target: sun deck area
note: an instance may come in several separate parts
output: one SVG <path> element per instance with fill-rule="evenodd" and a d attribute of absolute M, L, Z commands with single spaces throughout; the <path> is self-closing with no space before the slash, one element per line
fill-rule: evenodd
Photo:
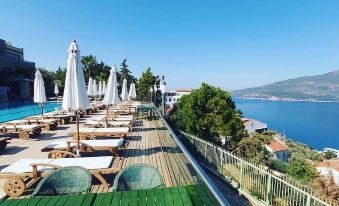
<path fill-rule="evenodd" d="M 137 118 L 131 132 L 125 139 L 127 143 L 125 147 L 120 149 L 118 153 L 123 160 L 121 161 L 112 161 L 120 170 L 130 165 L 139 164 L 148 164 L 154 166 L 160 173 L 163 179 L 164 187 L 152 190 L 143 190 L 128 192 L 113 192 L 112 185 L 116 174 L 103 175 L 110 187 L 105 187 L 94 177 L 92 181 L 92 186 L 89 193 L 75 197 L 71 195 L 52 197 L 53 201 L 57 199 L 61 200 L 70 197 L 69 201 L 79 198 L 83 201 L 90 199 L 91 205 L 97 201 L 110 202 L 119 200 L 121 204 L 126 201 L 130 204 L 136 201 L 138 204 L 155 201 L 169 201 L 178 205 L 195 205 L 202 201 L 199 197 L 198 193 L 205 193 L 203 188 L 197 187 L 199 180 L 195 171 L 187 158 L 180 149 L 173 138 L 171 136 L 169 131 L 160 119 L 154 120 L 149 120 Z M 39 137 L 25 140 L 14 137 L 10 140 L 8 146 L 0 152 L 0 170 L 18 160 L 30 158 L 35 159 L 48 158 L 48 152 L 41 152 L 42 149 L 55 140 L 70 140 L 69 133 L 76 129 L 76 124 L 69 124 L 59 125 L 57 129 L 53 131 L 43 131 Z M 36 182 L 31 188 L 27 190 L 19 197 L 8 198 L 16 202 L 16 205 L 26 205 L 25 201 L 32 200 L 30 205 L 34 205 L 33 203 L 38 198 L 31 198 L 31 194 L 37 184 Z M 98 115 L 103 115 L 105 111 L 98 111 L 100 112 L 88 115 L 81 119 L 81 123 L 80 127 L 87 121 Z M 102 151 L 91 154 L 89 156 L 104 156 L 111 155 Z M 6 197 L 2 189 L 6 179 L 0 179 L 1 197 Z M 69 205 L 72 203 L 65 201 L 63 205 Z M 9 200 L 0 204 L 1 205 L 7 205 Z M 107 205 L 102 203 L 94 205 Z"/>

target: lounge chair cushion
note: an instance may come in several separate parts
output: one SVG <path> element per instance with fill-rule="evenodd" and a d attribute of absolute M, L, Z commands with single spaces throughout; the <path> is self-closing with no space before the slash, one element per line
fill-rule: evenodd
<path fill-rule="evenodd" d="M 79 141 L 82 142 L 92 147 L 121 147 L 123 144 L 124 140 L 122 139 L 106 139 L 104 140 L 83 140 Z M 53 142 L 46 146 L 46 148 L 51 149 L 63 149 L 67 148 L 67 142 L 65 139 L 64 141 L 61 140 Z M 71 146 L 76 146 L 76 143 L 71 143 Z"/>
<path fill-rule="evenodd" d="M 28 172 L 32 172 L 32 168 L 31 164 L 38 163 L 47 163 L 56 165 L 61 167 L 72 166 L 81 166 L 87 169 L 100 169 L 109 168 L 111 165 L 113 158 L 112 156 L 102 156 L 98 157 L 90 157 L 74 158 L 70 158 L 48 159 L 21 159 L 1 170 L 1 173 L 12 173 L 19 174 Z M 38 171 L 50 170 L 52 168 L 48 167 L 42 167 L 38 166 Z"/>
<path fill-rule="evenodd" d="M 41 127 L 40 125 L 36 125 L 30 124 L 32 125 L 16 125 L 15 128 L 18 129 L 26 130 L 33 129 L 41 128 Z M 14 126 L 13 125 L 9 125 L 4 127 L 7 129 L 14 129 Z"/>

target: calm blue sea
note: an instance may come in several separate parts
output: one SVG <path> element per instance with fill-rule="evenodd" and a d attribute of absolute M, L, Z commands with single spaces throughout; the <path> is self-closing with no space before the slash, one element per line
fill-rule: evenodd
<path fill-rule="evenodd" d="M 281 133 L 285 133 L 288 138 L 307 144 L 312 147 L 320 150 L 325 147 L 329 147 L 339 149 L 339 103 L 317 102 L 299 102 L 277 101 L 263 100 L 251 99 L 233 98 L 237 106 L 244 114 L 247 117 L 259 120 L 268 124 L 269 129 L 273 129 Z"/>

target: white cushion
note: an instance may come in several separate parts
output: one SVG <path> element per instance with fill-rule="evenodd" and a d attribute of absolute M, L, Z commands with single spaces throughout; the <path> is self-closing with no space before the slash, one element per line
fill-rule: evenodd
<path fill-rule="evenodd" d="M 121 147 L 123 144 L 123 139 L 107 139 L 103 140 L 83 140 L 79 141 L 82 142 L 92 147 L 108 146 L 109 147 Z M 47 145 L 46 148 L 53 149 L 63 149 L 67 148 L 67 141 L 65 140 L 57 140 L 59 141 L 55 141 Z M 74 142 L 75 143 L 71 143 L 71 146 L 75 146 L 78 144 Z"/>
<path fill-rule="evenodd" d="M 113 158 L 112 156 L 101 156 L 99 157 L 91 157 L 71 158 L 67 158 L 53 159 L 51 163 L 62 167 L 69 166 L 81 166 L 87 169 L 98 169 L 109 168 L 111 165 Z"/>
<path fill-rule="evenodd" d="M 36 163 L 49 163 L 53 160 L 51 159 L 19 159 L 19 160 L 10 165 L 5 168 L 1 170 L 1 173 L 15 173 L 17 174 L 29 172 L 33 172 L 33 168 L 31 165 L 31 164 Z M 39 172 L 44 167 L 38 167 Z"/>

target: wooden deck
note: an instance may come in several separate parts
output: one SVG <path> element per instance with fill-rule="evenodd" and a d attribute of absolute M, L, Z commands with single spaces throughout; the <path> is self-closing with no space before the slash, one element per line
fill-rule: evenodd
<path fill-rule="evenodd" d="M 161 120 L 147 121 L 149 120 L 137 120 L 133 129 L 132 134 L 128 136 L 127 140 L 129 141 L 128 147 L 121 151 L 121 156 L 125 158 L 122 165 L 122 169 L 130 165 L 137 164 L 150 164 L 158 169 L 162 176 L 166 187 L 181 186 L 196 184 L 196 173 L 185 156 L 178 147 L 174 140 L 170 135 L 169 131 L 165 128 Z M 95 193 L 109 192 L 111 189 L 103 187 L 97 184 L 93 184 L 91 192 Z M 106 177 L 111 184 L 114 179 L 114 175 Z"/>

